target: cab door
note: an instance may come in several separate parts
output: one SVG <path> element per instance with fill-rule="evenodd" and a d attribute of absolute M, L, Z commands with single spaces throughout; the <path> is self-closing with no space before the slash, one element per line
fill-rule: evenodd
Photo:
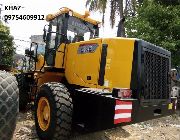
<path fill-rule="evenodd" d="M 67 79 L 70 84 L 74 84 L 84 86 L 91 87 L 95 87 L 97 86 L 99 81 L 100 67 L 101 59 L 102 43 L 102 39 L 95 39 L 93 40 L 88 41 L 84 41 L 77 43 L 73 43 L 69 44 L 67 53 L 67 57 L 65 74 Z"/>
<path fill-rule="evenodd" d="M 51 21 L 50 21 L 47 35 L 46 44 L 46 49 L 45 56 L 46 62 L 48 66 L 55 66 L 55 64 L 56 52 L 59 47 L 63 42 L 64 44 L 65 36 L 66 33 L 65 32 L 67 28 L 65 28 L 63 23 L 68 19 L 65 16 L 61 15 L 57 17 Z"/>

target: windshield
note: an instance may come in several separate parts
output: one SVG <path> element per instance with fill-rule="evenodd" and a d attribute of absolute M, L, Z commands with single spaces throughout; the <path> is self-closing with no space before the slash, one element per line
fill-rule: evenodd
<path fill-rule="evenodd" d="M 65 42 L 65 38 L 67 38 L 69 43 L 74 42 L 72 43 L 77 42 L 87 40 L 98 37 L 99 31 L 98 25 L 94 25 L 88 22 L 82 20 L 78 18 L 72 16 L 68 16 L 64 14 L 63 14 L 50 21 L 47 37 L 47 47 L 50 49 L 56 49 L 60 44 Z"/>
<path fill-rule="evenodd" d="M 70 16 L 68 20 L 68 27 L 67 32 L 68 40 L 71 42 L 76 42 L 81 41 L 88 40 L 92 38 L 98 37 L 98 27 L 92 24 L 82 20 L 75 17 Z"/>

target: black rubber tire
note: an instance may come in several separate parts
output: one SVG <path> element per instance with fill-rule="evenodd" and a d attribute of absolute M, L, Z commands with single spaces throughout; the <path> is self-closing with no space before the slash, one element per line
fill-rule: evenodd
<path fill-rule="evenodd" d="M 19 110 L 21 111 L 25 111 L 27 107 L 29 101 L 29 97 L 27 89 L 28 89 L 28 87 L 25 80 L 25 75 L 23 74 L 18 74 L 17 76 L 16 74 L 17 83 L 18 81 L 19 95 Z"/>
<path fill-rule="evenodd" d="M 18 96 L 19 92 L 17 84 L 16 78 L 9 73 L 8 73 L 4 71 L 0 71 L 0 140 L 9 140 L 12 138 L 16 125 L 16 121 L 18 113 L 19 107 L 19 98 Z"/>
<path fill-rule="evenodd" d="M 72 112 L 73 108 L 72 99 L 68 90 L 63 84 L 55 82 L 52 82 L 44 84 L 40 87 L 39 93 L 38 91 L 37 96 L 35 102 L 35 120 L 36 130 L 38 135 L 40 139 L 45 140 L 68 140 L 69 136 L 70 136 L 72 119 Z M 47 130 L 43 131 L 40 127 L 38 122 L 37 113 L 38 103 L 41 97 L 45 97 L 48 101 L 50 106 L 50 124 Z"/>

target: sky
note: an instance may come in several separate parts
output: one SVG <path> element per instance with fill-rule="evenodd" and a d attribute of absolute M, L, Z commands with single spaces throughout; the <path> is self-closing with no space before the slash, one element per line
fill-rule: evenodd
<path fill-rule="evenodd" d="M 62 7 L 67 7 L 79 13 L 84 14 L 85 10 L 89 10 L 85 7 L 85 0 L 0 0 L 0 4 L 3 4 L 0 7 L 2 11 L 1 14 L 4 15 L 45 15 L 52 13 L 56 13 Z M 22 54 L 24 53 L 24 49 L 29 47 L 29 42 L 27 42 L 19 41 L 18 39 L 27 41 L 31 41 L 29 39 L 31 35 L 42 35 L 43 33 L 43 28 L 46 23 L 47 25 L 47 22 L 43 20 L 31 20 L 33 21 L 27 20 L 20 20 L 22 21 L 10 20 L 12 21 L 8 21 L 7 26 L 11 27 L 10 28 L 11 35 L 13 35 L 15 40 L 14 40 L 17 52 Z M 100 37 L 112 37 L 116 36 L 116 32 L 117 28 L 115 26 L 115 29 L 111 29 L 109 21 L 109 16 L 107 11 L 105 17 L 105 22 L 104 27 L 101 27 L 100 32 Z M 90 12 L 90 17 L 96 20 L 101 21 L 102 17 L 102 15 L 98 12 Z M 19 6 L 24 7 L 17 10 L 5 10 L 5 6 Z"/>

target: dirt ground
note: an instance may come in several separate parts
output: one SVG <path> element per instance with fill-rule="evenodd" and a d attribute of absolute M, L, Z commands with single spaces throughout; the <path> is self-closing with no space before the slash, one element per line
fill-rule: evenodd
<path fill-rule="evenodd" d="M 178 112 L 178 113 L 174 115 L 161 118 L 148 121 L 135 124 L 129 125 L 124 126 L 108 130 L 96 132 L 94 133 L 82 134 L 78 132 L 74 132 L 71 137 L 70 140 L 180 140 L 180 112 Z M 37 137 L 36 132 L 32 113 L 29 111 L 30 112 L 23 113 L 19 113 L 18 120 L 16 128 L 14 135 L 13 140 L 38 140 L 38 135 Z"/>

